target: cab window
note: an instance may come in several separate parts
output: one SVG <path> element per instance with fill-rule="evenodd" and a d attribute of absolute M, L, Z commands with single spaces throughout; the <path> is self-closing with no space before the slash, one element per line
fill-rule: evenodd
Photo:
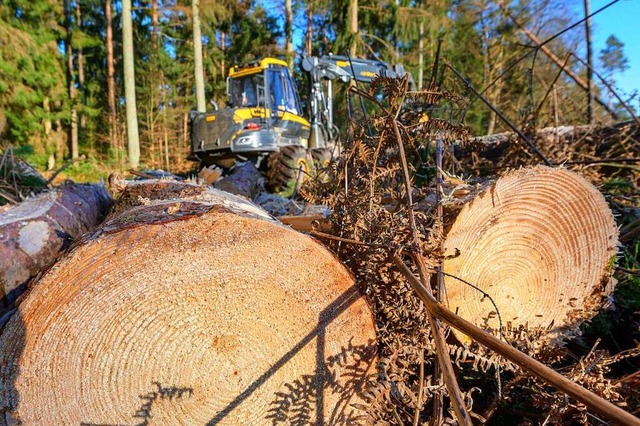
<path fill-rule="evenodd" d="M 258 107 L 257 90 L 258 85 L 262 83 L 262 74 L 254 74 L 246 77 L 232 79 L 230 83 L 231 84 L 230 91 L 231 102 L 234 107 Z"/>
<path fill-rule="evenodd" d="M 300 110 L 289 73 L 287 68 L 268 69 L 269 94 L 270 98 L 270 104 L 273 109 L 282 112 L 289 112 L 298 115 Z"/>

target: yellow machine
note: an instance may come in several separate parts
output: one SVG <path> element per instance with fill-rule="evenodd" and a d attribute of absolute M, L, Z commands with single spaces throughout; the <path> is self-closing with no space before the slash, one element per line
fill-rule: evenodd
<path fill-rule="evenodd" d="M 231 68 L 227 82 L 228 107 L 203 113 L 193 112 L 191 116 L 191 153 L 189 158 L 204 165 L 216 164 L 227 167 L 237 159 L 252 161 L 267 174 L 269 189 L 289 196 L 297 184 L 313 173 L 316 167 L 328 164 L 331 158 L 330 146 L 337 136 L 332 118 L 331 80 L 338 78 L 345 83 L 353 79 L 360 81 L 371 81 L 376 75 L 391 76 L 404 75 L 403 69 L 393 69 L 385 62 L 351 59 L 331 55 L 322 57 L 305 57 L 302 62 L 302 68 L 310 77 L 310 89 L 306 119 L 302 110 L 297 89 L 285 61 L 273 58 L 266 58 L 244 65 Z M 326 91 L 323 83 L 328 79 Z"/>

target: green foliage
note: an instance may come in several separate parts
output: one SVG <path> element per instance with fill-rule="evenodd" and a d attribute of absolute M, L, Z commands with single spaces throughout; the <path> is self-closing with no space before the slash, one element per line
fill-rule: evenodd
<path fill-rule="evenodd" d="M 46 170 L 48 157 L 47 153 L 39 153 L 35 151 L 33 145 L 26 144 L 17 147 L 13 149 L 13 152 L 16 157 L 23 160 L 33 167 L 40 170 Z"/>
<path fill-rule="evenodd" d="M 0 45 L 16 47 L 0 50 L 0 107 L 5 110 L 7 122 L 7 130 L 3 136 L 10 142 L 19 143 L 25 142 L 36 136 L 40 135 L 44 132 L 43 121 L 47 120 L 51 121 L 56 118 L 55 108 L 46 109 L 45 100 L 51 105 L 61 104 L 65 101 L 64 84 L 64 73 L 61 63 L 61 58 L 54 43 L 42 43 L 44 36 L 37 34 L 30 34 L 3 21 L 0 21 Z"/>
<path fill-rule="evenodd" d="M 600 51 L 599 59 L 607 74 L 610 75 L 618 71 L 623 72 L 628 68 L 628 61 L 623 51 L 624 45 L 618 38 L 611 34 L 606 41 L 606 47 Z"/>
<path fill-rule="evenodd" d="M 72 107 L 78 112 L 80 152 L 123 162 L 124 135 L 122 83 L 121 3 L 112 1 L 112 19 L 118 142 L 109 139 L 110 127 L 107 92 L 106 23 L 104 0 L 3 0 L 0 11 L 0 136 L 15 145 L 29 143 L 39 155 L 54 153 L 58 162 L 66 154 Z M 362 0 L 358 2 L 358 34 L 351 34 L 349 28 L 350 0 L 315 0 L 304 2 L 294 1 L 294 30 L 304 37 L 308 28 L 312 29 L 312 54 L 344 54 L 355 40 L 358 55 L 402 64 L 417 78 L 421 65 L 425 84 L 429 81 L 438 39 L 442 39 L 442 56 L 481 90 L 527 49 L 529 42 L 495 3 L 487 0 L 378 1 Z M 190 0 L 133 0 L 138 115 L 143 159 L 148 165 L 165 167 L 183 162 L 188 150 L 188 136 L 185 132 L 185 118 L 195 104 Z M 222 106 L 225 101 L 225 79 L 231 66 L 269 55 L 284 58 L 284 3 L 279 0 L 201 0 L 206 96 Z M 484 94 L 513 121 L 523 123 L 540 101 L 557 72 L 557 67 L 538 54 L 532 79 L 528 77 L 529 59 L 521 63 Z M 562 8 L 541 0 L 523 2 L 507 1 L 505 5 L 518 22 L 543 34 L 559 30 L 574 18 Z M 584 95 L 570 83 L 561 78 L 558 83 L 562 97 L 558 102 L 562 122 L 578 125 L 583 119 Z M 491 112 L 479 102 L 473 102 L 460 117 L 476 134 L 504 130 Z M 612 36 L 599 56 L 607 77 L 611 80 L 628 66 L 621 42 Z M 462 95 L 470 95 L 466 88 L 440 69 L 443 87 Z M 575 41 L 566 36 L 550 45 L 558 55 L 575 50 Z M 552 116 L 548 100 L 538 118 L 539 125 L 548 123 Z M 344 109 L 344 95 L 336 93 L 336 107 Z M 420 28 L 422 28 L 423 64 L 419 63 Z M 345 114 L 337 114 L 336 121 L 345 124 Z M 81 67 L 86 78 L 82 85 L 79 78 Z M 78 95 L 72 103 L 70 85 Z M 67 57 L 67 43 L 71 48 L 71 58 Z M 68 73 L 69 62 L 73 65 L 73 73 Z M 297 53 L 302 53 L 303 46 L 297 45 Z M 575 72 L 583 72 L 573 63 Z M 299 45 L 301 37 L 293 37 Z"/>
<path fill-rule="evenodd" d="M 63 178 L 72 180 L 79 183 L 86 182 L 97 182 L 101 180 L 106 181 L 109 175 L 116 167 L 112 164 L 102 162 L 94 159 L 90 159 L 88 160 L 83 160 L 76 162 L 71 165 L 64 171 Z"/>

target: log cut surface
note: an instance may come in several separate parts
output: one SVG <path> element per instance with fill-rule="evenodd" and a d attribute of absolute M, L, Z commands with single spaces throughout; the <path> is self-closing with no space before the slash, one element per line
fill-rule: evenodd
<path fill-rule="evenodd" d="M 298 422 L 343 424 L 357 414 L 351 404 L 360 400 L 357 394 L 375 361 L 375 332 L 371 311 L 354 286 L 353 278 L 328 251 L 310 238 L 281 225 L 244 199 L 214 190 L 201 191 L 183 183 L 191 199 L 153 200 L 146 196 L 141 204 L 122 209 L 105 222 L 102 229 L 89 237 L 52 268 L 30 292 L 9 321 L 0 337 L 1 394 L 4 409 L 26 424 L 37 424 L 44 419 L 50 424 L 154 424 L 162 425 L 247 424 L 290 424 Z M 152 191 L 137 188 L 138 192 L 151 196 Z"/>
<path fill-rule="evenodd" d="M 498 315 L 490 300 L 471 287 L 450 276 L 458 277 L 478 287 L 492 297 L 496 304 L 504 327 L 508 329 L 548 330 L 540 343 L 561 338 L 575 332 L 579 323 L 592 317 L 600 306 L 602 298 L 612 291 L 612 268 L 617 249 L 617 230 L 613 216 L 604 198 L 597 189 L 578 174 L 562 169 L 537 167 L 513 172 L 504 176 L 462 209 L 448 233 L 445 243 L 445 255 L 454 255 L 459 249 L 459 256 L 445 260 L 445 279 L 450 309 L 476 324 L 496 332 L 499 327 Z"/>

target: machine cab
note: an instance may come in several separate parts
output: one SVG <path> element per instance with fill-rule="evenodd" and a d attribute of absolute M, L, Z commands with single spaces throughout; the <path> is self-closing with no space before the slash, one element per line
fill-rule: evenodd
<path fill-rule="evenodd" d="M 251 63 L 242 67 L 234 66 L 230 71 L 227 81 L 227 88 L 228 102 L 232 108 L 252 108 L 265 109 L 260 112 L 273 118 L 282 118 L 286 112 L 298 116 L 302 115 L 299 99 L 288 68 L 286 62 L 272 58 L 265 58 L 258 62 Z"/>

